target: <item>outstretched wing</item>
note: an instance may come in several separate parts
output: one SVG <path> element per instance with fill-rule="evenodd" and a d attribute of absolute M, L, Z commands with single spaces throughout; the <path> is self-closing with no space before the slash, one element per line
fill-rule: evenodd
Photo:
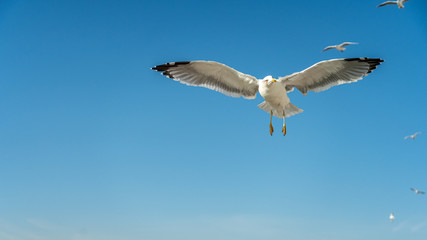
<path fill-rule="evenodd" d="M 344 47 L 348 45 L 359 44 L 355 42 L 345 42 L 340 45 L 343 47 Z"/>
<path fill-rule="evenodd" d="M 416 192 L 416 189 L 415 189 L 411 187 L 410 190 L 414 192 Z"/>
<path fill-rule="evenodd" d="M 421 134 L 423 132 L 416 132 L 413 136 L 415 137 L 416 136 Z"/>
<path fill-rule="evenodd" d="M 386 2 L 385 2 L 377 6 L 377 7 L 381 7 L 387 5 L 397 4 L 397 2 L 395 1 L 388 1 Z"/>
<path fill-rule="evenodd" d="M 300 92 L 306 95 L 308 91 L 318 92 L 326 90 L 334 86 L 357 81 L 361 79 L 377 67 L 384 60 L 377 58 L 349 58 L 345 59 L 335 59 L 319 62 L 304 70 L 278 79 L 280 83 L 287 85 L 285 86 L 290 89 L 295 86 Z"/>
<path fill-rule="evenodd" d="M 410 0 L 403 0 L 402 3 L 404 3 Z"/>
<path fill-rule="evenodd" d="M 183 62 L 173 62 L 153 67 L 152 69 L 160 72 L 168 77 L 185 84 L 193 86 L 199 86 L 208 88 L 225 94 L 234 97 L 239 97 L 241 96 L 248 99 L 254 99 L 258 91 L 258 80 L 254 77 L 237 71 L 223 64 L 212 61 L 187 61 Z"/>
<path fill-rule="evenodd" d="M 325 50 L 329 50 L 335 48 L 336 48 L 335 44 L 334 46 L 329 46 L 323 49 L 322 52 L 327 51 Z"/>

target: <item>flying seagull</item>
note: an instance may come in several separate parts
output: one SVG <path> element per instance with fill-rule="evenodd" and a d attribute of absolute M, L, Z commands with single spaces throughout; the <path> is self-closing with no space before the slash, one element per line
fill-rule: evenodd
<path fill-rule="evenodd" d="M 345 46 L 353 44 L 357 44 L 359 43 L 351 42 L 344 42 L 338 45 L 326 46 L 328 47 L 324 48 L 322 52 L 327 51 L 327 50 L 335 48 L 336 49 L 342 52 L 347 49 L 343 47 L 345 47 Z"/>
<path fill-rule="evenodd" d="M 404 140 L 411 138 L 413 140 L 415 140 L 416 136 L 421 134 L 423 132 L 416 132 L 415 134 L 404 137 Z"/>
<path fill-rule="evenodd" d="M 302 112 L 303 110 L 293 105 L 286 94 L 296 88 L 303 94 L 306 95 L 308 91 L 318 92 L 326 90 L 333 86 L 340 85 L 346 83 L 356 82 L 374 70 L 383 60 L 379 58 L 348 58 L 344 59 L 335 59 L 319 62 L 301 72 L 297 72 L 287 76 L 276 79 L 271 76 L 268 76 L 261 80 L 247 74 L 242 73 L 221 63 L 210 61 L 193 61 L 173 62 L 167 63 L 153 67 L 152 69 L 160 72 L 166 76 L 187 85 L 205 87 L 225 94 L 234 97 L 243 97 L 247 99 L 255 99 L 258 91 L 265 101 L 257 106 L 270 114 L 270 132 L 271 136 L 273 132 L 272 119 L 273 115 L 279 118 L 283 118 L 283 126 L 282 131 L 284 136 L 286 133 L 285 118 Z"/>
<path fill-rule="evenodd" d="M 425 194 L 425 192 L 423 191 L 418 190 L 413 188 L 409 188 L 412 189 L 410 190 L 416 193 L 417 194 Z"/>
<path fill-rule="evenodd" d="M 403 2 L 404 3 L 408 1 L 410 0 L 399 0 L 397 1 L 387 1 L 377 6 L 377 7 L 381 7 L 387 5 L 393 5 L 393 4 L 397 5 L 399 9 L 404 8 Z"/>
<path fill-rule="evenodd" d="M 396 219 L 395 218 L 394 213 L 392 212 L 389 217 L 391 223 L 392 222 Z"/>

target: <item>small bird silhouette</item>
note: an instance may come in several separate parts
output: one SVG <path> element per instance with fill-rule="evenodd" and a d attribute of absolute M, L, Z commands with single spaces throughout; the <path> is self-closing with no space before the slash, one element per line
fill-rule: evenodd
<path fill-rule="evenodd" d="M 416 140 L 415 139 L 416 136 L 421 134 L 423 132 L 416 132 L 415 134 L 404 137 L 404 140 L 411 138 L 412 140 Z"/>
<path fill-rule="evenodd" d="M 410 190 L 416 193 L 417 194 L 425 194 L 425 192 L 423 191 L 418 190 L 413 188 L 409 188 L 412 189 Z"/>
<path fill-rule="evenodd" d="M 342 43 L 338 45 L 327 46 L 322 52 L 326 51 L 327 50 L 335 48 L 336 49 L 342 52 L 347 49 L 343 47 L 345 47 L 345 46 L 353 44 L 357 44 L 359 43 L 351 42 L 345 42 L 343 43 Z"/>
<path fill-rule="evenodd" d="M 392 222 L 393 222 L 395 218 L 394 213 L 392 212 L 389 217 L 391 223 Z"/>
<path fill-rule="evenodd" d="M 387 5 L 394 5 L 394 4 L 398 6 L 399 9 L 404 8 L 403 2 L 404 3 L 408 1 L 410 0 L 399 0 L 397 1 L 387 1 L 377 6 L 377 7 L 381 7 Z"/>

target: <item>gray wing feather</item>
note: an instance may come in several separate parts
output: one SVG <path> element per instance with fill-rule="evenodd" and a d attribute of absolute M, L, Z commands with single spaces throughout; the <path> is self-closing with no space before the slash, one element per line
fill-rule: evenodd
<path fill-rule="evenodd" d="M 254 99 L 258 91 L 258 80 L 254 77 L 237 71 L 223 64 L 212 61 L 189 61 L 185 62 L 174 62 L 156 66 L 151 69 L 161 72 L 168 77 L 185 84 L 193 86 L 199 86 L 208 88 L 225 94 L 234 97 L 239 97 L 241 96 L 248 99 Z"/>
<path fill-rule="evenodd" d="M 308 91 L 318 92 L 326 90 L 334 86 L 358 81 L 368 74 L 380 64 L 384 60 L 377 58 L 349 58 L 347 59 L 334 59 L 317 63 L 310 67 L 300 72 L 295 73 L 288 76 L 279 78 L 278 81 L 286 85 L 287 88 L 295 87 L 302 93 L 306 95 Z"/>
<path fill-rule="evenodd" d="M 325 48 L 324 48 L 322 52 L 335 48 L 336 48 L 336 45 L 332 46 L 328 46 Z"/>
<path fill-rule="evenodd" d="M 353 42 L 345 42 L 340 45 L 343 47 L 344 47 L 348 45 L 357 44 L 359 43 Z"/>
<path fill-rule="evenodd" d="M 397 2 L 395 1 L 388 1 L 386 2 L 385 2 L 377 6 L 377 7 L 381 7 L 386 5 L 397 4 Z"/>

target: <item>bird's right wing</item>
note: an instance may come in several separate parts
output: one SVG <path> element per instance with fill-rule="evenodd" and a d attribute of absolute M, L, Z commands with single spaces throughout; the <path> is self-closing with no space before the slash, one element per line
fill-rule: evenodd
<path fill-rule="evenodd" d="M 345 42 L 340 45 L 343 47 L 344 47 L 348 45 L 359 44 L 355 42 Z"/>
<path fill-rule="evenodd" d="M 414 192 L 416 192 L 416 189 L 415 189 L 411 187 L 410 190 Z"/>
<path fill-rule="evenodd" d="M 404 140 L 411 138 L 411 136 L 406 136 L 405 135 Z"/>
<path fill-rule="evenodd" d="M 377 7 L 381 7 L 387 5 L 397 4 L 397 2 L 395 1 L 388 1 L 386 2 L 385 2 L 377 6 Z"/>
<path fill-rule="evenodd" d="M 168 77 L 185 84 L 193 86 L 202 86 L 225 94 L 234 97 L 239 97 L 241 96 L 248 99 L 255 99 L 258 91 L 258 81 L 255 77 L 239 72 L 232 68 L 220 63 L 212 61 L 188 61 L 184 62 L 174 62 L 156 66 L 151 69 L 161 72 Z"/>
<path fill-rule="evenodd" d="M 403 0 L 402 3 L 404 3 L 410 0 Z"/>

